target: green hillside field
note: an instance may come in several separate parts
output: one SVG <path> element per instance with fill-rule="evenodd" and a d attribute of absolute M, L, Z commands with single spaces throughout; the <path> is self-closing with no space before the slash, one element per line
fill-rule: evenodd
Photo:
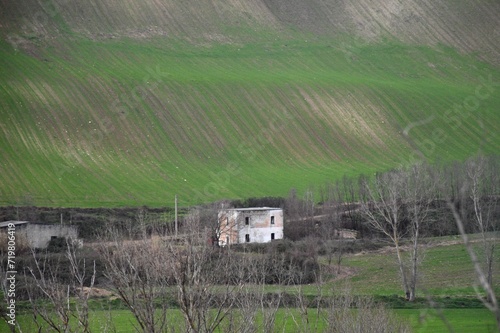
<path fill-rule="evenodd" d="M 93 1 L 78 3 L 68 0 L 35 2 L 29 0 L 14 4 L 1 3 L 0 82 L 0 205 L 29 204 L 52 206 L 170 206 L 175 193 L 183 205 L 254 196 L 285 196 L 292 187 L 300 190 L 348 175 L 367 174 L 424 159 L 435 161 L 462 159 L 477 153 L 498 153 L 500 146 L 498 132 L 500 121 L 500 69 L 497 62 L 500 46 L 491 42 L 496 30 L 486 35 L 485 29 L 493 28 L 500 6 L 485 0 L 472 9 L 462 0 L 438 22 L 435 16 L 450 6 L 451 1 L 419 2 L 418 8 L 399 8 L 391 21 L 362 6 L 363 2 L 339 6 L 325 0 L 303 5 L 292 1 L 286 9 L 280 1 L 223 1 L 218 5 L 201 1 L 199 8 L 173 0 L 162 2 L 129 0 L 115 8 Z M 428 33 L 413 34 L 423 21 L 403 24 L 412 12 L 428 23 Z M 365 12 L 366 23 L 377 24 L 376 37 L 357 27 Z M 453 24 L 465 34 L 454 33 Z M 475 29 L 469 28 L 468 22 L 477 23 Z"/>

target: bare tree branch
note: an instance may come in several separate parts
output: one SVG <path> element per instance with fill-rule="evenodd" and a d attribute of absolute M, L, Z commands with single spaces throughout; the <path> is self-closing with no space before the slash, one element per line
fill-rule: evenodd
<path fill-rule="evenodd" d="M 477 277 L 479 281 L 481 287 L 487 296 L 486 300 L 480 292 L 478 288 L 474 288 L 476 289 L 477 296 L 483 303 L 495 316 L 497 324 L 498 331 L 500 332 L 500 310 L 496 296 L 491 284 L 488 281 L 487 277 L 482 268 L 475 252 L 473 249 L 468 236 L 465 230 L 462 218 L 459 213 L 453 202 L 449 201 L 448 205 L 452 212 L 464 244 L 471 260 Z"/>

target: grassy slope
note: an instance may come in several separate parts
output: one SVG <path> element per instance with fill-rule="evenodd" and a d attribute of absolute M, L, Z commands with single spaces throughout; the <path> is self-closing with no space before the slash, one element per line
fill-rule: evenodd
<path fill-rule="evenodd" d="M 458 237 L 452 241 L 460 243 L 453 245 L 431 245 L 426 249 L 422 249 L 424 258 L 420 270 L 420 278 L 417 288 L 417 297 L 473 297 L 477 294 L 472 286 L 478 283 L 470 259 L 464 247 Z M 377 253 L 372 253 L 347 257 L 342 264 L 357 270 L 357 274 L 347 281 L 356 292 L 363 294 L 386 295 L 401 295 L 401 284 L 398 274 L 398 269 L 396 257 L 393 251 Z M 500 290 L 500 284 L 495 277 L 494 287 L 497 294 Z M 500 276 L 500 267 L 495 266 L 493 276 Z M 500 249 L 496 249 L 495 256 L 500 255 Z M 480 248 L 477 244 L 476 252 L 480 254 Z"/>
<path fill-rule="evenodd" d="M 183 205 L 228 198 L 266 195 L 285 195 L 291 187 L 304 188 L 345 174 L 367 173 L 407 163 L 414 159 L 413 149 L 417 146 L 431 160 L 464 158 L 481 150 L 487 153 L 497 152 L 500 96 L 493 91 L 472 111 L 462 110 L 449 116 L 446 111 L 472 97 L 485 76 L 497 83 L 500 73 L 493 60 L 488 64 L 444 46 L 424 46 L 440 40 L 436 34 L 428 33 L 429 40 L 417 39 L 395 24 L 364 11 L 359 6 L 339 8 L 344 13 L 350 13 L 351 22 L 334 24 L 317 11 L 330 7 L 331 3 L 319 0 L 314 7 L 285 8 L 279 1 L 250 2 L 226 1 L 218 7 L 204 2 L 197 10 L 181 2 L 138 2 L 131 0 L 116 9 L 93 1 L 82 7 L 66 2 L 43 2 L 40 11 L 24 8 L 30 4 L 3 4 L 12 14 L 4 21 L 5 42 L 0 42 L 0 204 L 14 204 L 22 198 L 39 205 L 67 206 L 164 205 L 177 192 Z M 364 15 L 381 23 L 374 40 L 363 31 L 349 30 Z M 425 119 L 427 125 L 412 127 L 407 138 L 402 130 Z M 26 31 L 17 29 L 24 21 L 23 15 L 33 23 Z M 481 53 L 487 60 L 496 59 L 495 50 Z M 482 30 L 481 24 L 463 38 L 467 40 Z M 472 51 L 460 47 L 460 39 L 448 42 L 462 51 Z M 484 2 L 483 13 L 498 8 Z M 210 20 L 199 20 L 198 10 L 205 13 Z M 476 48 L 483 52 L 487 38 Z M 329 25 L 335 34 L 323 33 Z"/>

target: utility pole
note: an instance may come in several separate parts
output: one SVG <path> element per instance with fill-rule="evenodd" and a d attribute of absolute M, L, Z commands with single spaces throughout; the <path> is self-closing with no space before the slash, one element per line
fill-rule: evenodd
<path fill-rule="evenodd" d="M 177 204 L 177 195 L 175 195 L 175 235 L 176 239 L 178 235 L 178 221 Z"/>

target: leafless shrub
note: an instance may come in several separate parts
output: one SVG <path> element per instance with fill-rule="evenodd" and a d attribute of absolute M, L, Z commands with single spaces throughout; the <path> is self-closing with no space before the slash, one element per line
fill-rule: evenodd
<path fill-rule="evenodd" d="M 91 264 L 93 267 L 91 277 L 87 276 L 86 263 L 84 259 L 80 259 L 77 244 L 68 239 L 65 256 L 69 263 L 70 274 L 69 281 L 62 281 L 60 271 L 63 265 L 58 259 L 49 261 L 47 253 L 39 253 L 32 249 L 33 266 L 26 267 L 25 281 L 28 288 L 28 295 L 33 313 L 33 320 L 39 332 L 91 332 L 89 317 L 90 315 L 88 304 L 90 293 L 94 285 L 96 273 L 95 262 Z M 75 304 L 71 306 L 73 300 Z"/>
<path fill-rule="evenodd" d="M 381 305 L 375 304 L 371 298 L 366 297 L 354 296 L 349 292 L 344 291 L 341 295 L 333 298 L 326 312 L 326 317 L 328 325 L 326 333 L 382 333 L 397 332 L 402 333 L 411 332 L 409 325 L 397 318 Z"/>
<path fill-rule="evenodd" d="M 144 332 L 161 332 L 167 328 L 167 308 L 169 297 L 169 287 L 173 286 L 169 262 L 169 252 L 164 242 L 158 242 L 153 238 L 144 237 L 137 240 L 128 240 L 119 232 L 114 229 L 110 228 L 100 243 L 98 250 L 106 268 L 105 275 L 113 286 L 116 293 L 130 310 L 137 322 L 136 330 Z M 158 303 L 161 310 L 157 311 Z"/>

